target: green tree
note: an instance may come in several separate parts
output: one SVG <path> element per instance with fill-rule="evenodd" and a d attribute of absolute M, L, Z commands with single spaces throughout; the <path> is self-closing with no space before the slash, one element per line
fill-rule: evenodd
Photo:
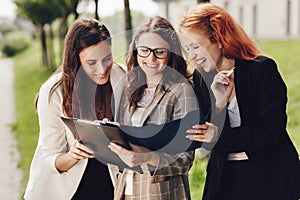
<path fill-rule="evenodd" d="M 50 1 L 44 0 L 15 0 L 14 2 L 16 3 L 18 11 L 19 14 L 26 17 L 27 18 L 36 26 L 37 26 L 40 32 L 40 36 L 42 51 L 42 57 L 43 65 L 45 65 L 48 69 L 53 71 L 55 67 L 53 63 L 54 61 L 53 55 L 49 55 L 47 49 L 46 30 L 44 30 L 48 27 L 50 31 L 50 36 L 52 37 L 53 36 L 51 24 L 55 19 L 59 17 L 61 13 L 60 6 L 61 1 L 59 0 L 54 0 Z"/>
<path fill-rule="evenodd" d="M 63 53 L 63 42 L 68 29 L 68 17 L 72 14 L 73 14 L 75 19 L 76 19 L 80 16 L 79 15 L 77 11 L 77 7 L 79 2 L 79 0 L 60 0 L 59 11 L 60 9 L 59 26 L 59 45 L 60 55 L 64 54 Z"/>
<path fill-rule="evenodd" d="M 55 20 L 59 19 L 59 33 L 58 33 L 60 40 L 59 44 L 60 48 L 60 54 L 62 54 L 63 45 L 63 41 L 68 28 L 67 18 L 70 14 L 74 14 L 74 18 L 78 18 L 77 7 L 79 0 L 50 0 L 52 1 L 44 0 L 14 0 L 18 8 L 18 14 L 25 17 L 31 21 L 39 30 L 42 50 L 42 60 L 43 64 L 51 71 L 55 70 L 56 68 L 54 49 L 54 33 L 52 25 Z M 47 31 L 50 38 L 47 41 Z"/>

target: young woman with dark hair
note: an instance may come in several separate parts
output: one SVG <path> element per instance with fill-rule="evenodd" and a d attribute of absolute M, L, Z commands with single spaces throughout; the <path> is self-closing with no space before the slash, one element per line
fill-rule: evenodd
<path fill-rule="evenodd" d="M 58 71 L 53 74 L 41 87 L 39 93 L 36 103 L 39 120 L 40 132 L 37 147 L 31 164 L 30 175 L 25 194 L 25 200 L 53 199 L 57 200 L 76 199 L 113 199 L 113 186 L 109 174 L 107 166 L 94 158 L 93 151 L 76 140 L 71 132 L 64 124 L 60 117 L 72 117 L 81 119 L 94 120 L 106 118 L 110 120 L 114 120 L 114 110 L 111 105 L 113 100 L 120 92 L 116 90 L 120 79 L 126 72 L 118 65 L 113 62 L 111 48 L 111 37 L 109 32 L 105 25 L 93 19 L 77 19 L 70 27 L 65 39 L 64 46 L 64 52 L 62 64 Z"/>

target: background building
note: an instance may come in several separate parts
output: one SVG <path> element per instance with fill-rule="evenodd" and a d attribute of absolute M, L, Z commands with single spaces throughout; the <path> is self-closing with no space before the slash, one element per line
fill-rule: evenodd
<path fill-rule="evenodd" d="M 265 38 L 272 39 L 281 39 L 300 38 L 300 0 L 211 0 L 211 2 L 225 8 L 244 29 L 250 36 L 261 39 Z M 159 4 L 159 14 L 169 19 L 177 29 L 180 18 L 185 11 L 191 7 L 197 4 L 197 0 L 152 0 Z"/>

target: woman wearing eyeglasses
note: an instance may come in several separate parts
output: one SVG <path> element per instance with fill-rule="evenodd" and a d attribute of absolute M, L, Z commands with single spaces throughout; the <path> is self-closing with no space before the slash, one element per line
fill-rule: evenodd
<path fill-rule="evenodd" d="M 148 124 L 160 124 L 183 117 L 188 112 L 198 109 L 197 99 L 192 88 L 185 78 L 186 74 L 187 66 L 181 54 L 181 45 L 177 35 L 173 27 L 166 19 L 159 17 L 152 17 L 143 22 L 137 31 L 130 46 L 130 50 L 127 57 L 127 66 L 129 71 L 127 77 L 128 83 L 124 90 L 125 95 L 121 101 L 118 119 L 116 120 L 122 124 L 136 126 L 142 126 Z M 116 170 L 114 166 L 109 169 L 117 173 L 115 186 L 114 199 L 170 199 L 174 200 L 179 199 L 190 199 L 190 195 L 188 181 L 188 173 L 193 161 L 194 152 L 193 151 L 172 155 L 161 153 L 151 151 L 145 147 L 136 145 L 131 145 L 133 150 L 128 150 L 111 142 L 109 147 L 126 163 L 131 167 L 139 166 L 143 169 L 143 173 L 139 173 L 126 168 L 121 172 Z"/>

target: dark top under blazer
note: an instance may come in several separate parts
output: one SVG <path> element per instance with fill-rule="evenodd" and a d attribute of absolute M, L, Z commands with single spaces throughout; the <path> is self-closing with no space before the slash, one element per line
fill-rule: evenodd
<path fill-rule="evenodd" d="M 279 181 L 280 186 L 285 187 L 289 187 L 291 193 L 298 191 L 300 194 L 300 171 L 298 154 L 290 139 L 286 130 L 287 117 L 286 113 L 287 91 L 285 84 L 278 71 L 276 63 L 272 59 L 262 56 L 250 61 L 235 59 L 235 67 L 234 80 L 237 100 L 239 108 L 241 120 L 241 126 L 236 128 L 230 128 L 227 114 L 221 135 L 211 154 L 207 169 L 207 176 L 205 186 L 203 199 L 208 200 L 213 200 L 217 199 L 217 192 L 219 188 L 225 186 L 220 184 L 223 169 L 229 162 L 233 165 L 239 161 L 227 161 L 228 153 L 237 152 L 246 152 L 250 160 L 243 161 L 240 180 L 244 181 L 238 186 L 237 191 L 245 194 L 245 196 L 261 192 L 265 194 L 267 199 L 280 199 L 280 193 L 276 194 L 276 188 Z"/>

